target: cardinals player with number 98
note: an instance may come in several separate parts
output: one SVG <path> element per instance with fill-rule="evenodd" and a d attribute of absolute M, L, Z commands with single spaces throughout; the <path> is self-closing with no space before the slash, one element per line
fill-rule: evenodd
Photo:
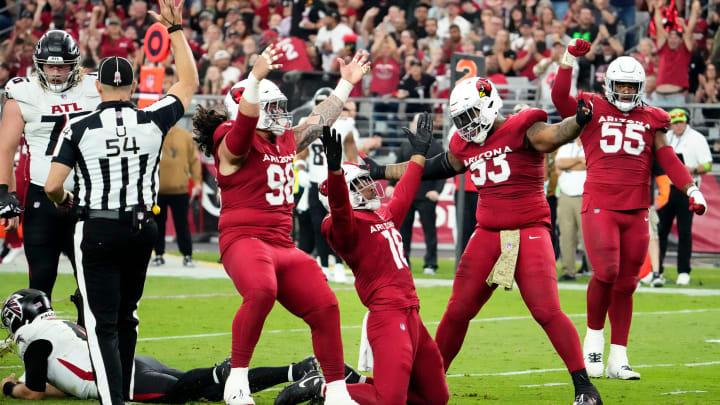
<path fill-rule="evenodd" d="M 248 385 L 248 367 L 266 317 L 277 300 L 292 313 L 304 320 L 311 328 L 314 351 L 327 377 L 327 395 L 329 403 L 341 405 L 355 404 L 346 390 L 338 304 L 316 260 L 297 248 L 291 238 L 294 176 L 293 163 L 296 151 L 303 150 L 322 134 L 322 125 L 330 125 L 337 119 L 352 88 L 370 69 L 365 52 L 358 53 L 350 64 L 340 63 L 341 79 L 336 88 L 326 100 L 315 107 L 306 121 L 293 129 L 287 107 L 287 99 L 275 84 L 265 79 L 270 71 L 282 67 L 277 62 L 282 52 L 270 45 L 259 57 L 248 78 L 235 85 L 226 99 L 226 106 L 233 119 L 225 113 L 199 108 L 193 120 L 196 137 L 200 150 L 215 158 L 218 184 L 222 194 L 222 204 L 219 222 L 220 248 L 224 267 L 244 300 L 234 319 L 232 330 L 232 370 L 225 387 L 224 400 L 231 405 L 254 404 Z"/>
<path fill-rule="evenodd" d="M 609 315 L 611 329 L 611 348 L 605 373 L 608 378 L 627 380 L 639 379 L 640 375 L 630 367 L 627 355 L 627 344 L 632 315 L 633 296 L 638 280 L 637 276 L 646 256 L 649 240 L 648 209 L 651 205 L 649 190 L 651 168 L 653 157 L 658 161 L 675 185 L 686 193 L 690 200 L 690 209 L 701 215 L 707 211 L 707 205 L 702 194 L 694 183 L 687 170 L 666 141 L 670 120 L 667 112 L 641 103 L 646 81 L 643 66 L 632 57 L 621 56 L 610 64 L 605 75 L 604 95 L 579 92 L 577 99 L 569 94 L 573 64 L 576 58 L 589 52 L 590 44 L 582 39 L 574 39 L 569 44 L 560 66 L 552 92 L 552 100 L 561 116 L 566 117 L 574 113 L 579 101 L 593 105 L 594 115 L 580 135 L 585 152 L 587 164 L 587 178 L 585 182 L 581 215 L 585 244 L 594 272 L 587 289 L 587 333 L 584 344 L 584 357 L 588 374 L 592 377 L 601 377 L 603 373 L 604 327 L 606 315 Z"/>

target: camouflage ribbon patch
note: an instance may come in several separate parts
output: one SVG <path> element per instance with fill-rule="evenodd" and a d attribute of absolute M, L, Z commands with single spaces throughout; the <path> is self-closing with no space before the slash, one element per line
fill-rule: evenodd
<path fill-rule="evenodd" d="M 501 253 L 486 281 L 489 286 L 496 285 L 503 287 L 507 290 L 511 290 L 513 286 L 514 276 L 518 254 L 519 254 L 520 234 L 520 230 L 502 230 L 500 234 Z"/>

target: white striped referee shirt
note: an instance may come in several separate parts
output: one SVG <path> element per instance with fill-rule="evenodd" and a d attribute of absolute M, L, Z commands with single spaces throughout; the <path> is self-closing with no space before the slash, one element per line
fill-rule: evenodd
<path fill-rule="evenodd" d="M 129 101 L 112 101 L 100 103 L 94 113 L 68 121 L 54 152 L 53 161 L 75 169 L 75 188 L 74 193 L 78 206 L 90 209 L 106 210 L 123 209 L 134 206 L 150 207 L 155 204 L 159 186 L 158 168 L 163 140 L 168 131 L 183 116 L 184 108 L 180 100 L 175 95 L 167 95 L 144 109 L 138 109 Z"/>

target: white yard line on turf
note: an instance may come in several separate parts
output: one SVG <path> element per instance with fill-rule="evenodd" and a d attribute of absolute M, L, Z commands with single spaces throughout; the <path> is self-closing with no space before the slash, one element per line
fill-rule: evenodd
<path fill-rule="evenodd" d="M 693 390 L 691 391 L 679 391 L 662 393 L 661 395 L 674 395 L 690 393 L 706 393 L 709 391 L 699 390 Z"/>
<path fill-rule="evenodd" d="M 515 371 L 492 373 L 468 374 L 458 374 L 446 375 L 447 378 L 468 377 L 502 376 L 521 375 L 554 372 L 561 372 L 559 371 L 567 372 L 567 368 L 556 368 L 552 369 L 538 369 Z M 713 361 L 704 363 L 666 364 L 638 365 L 633 365 L 633 368 L 648 368 L 671 367 L 678 367 L 682 366 L 686 367 L 705 366 L 720 365 L 720 361 Z"/>
<path fill-rule="evenodd" d="M 720 339 L 712 339 L 710 340 L 706 340 L 707 343 L 720 343 Z"/>
<path fill-rule="evenodd" d="M 203 334 L 190 335 L 168 336 L 153 337 L 139 338 L 138 341 L 154 341 L 192 338 L 213 337 L 230 335 L 232 332 L 223 332 L 219 333 Z M 635 312 L 633 316 L 658 315 L 685 314 L 691 313 L 718 312 L 720 308 L 709 308 L 707 309 L 690 309 L 671 311 L 641 312 Z M 512 316 L 510 317 L 480 318 L 471 320 L 471 323 L 482 322 L 494 322 L 520 320 L 531 320 L 533 316 Z M 262 334 L 294 333 L 301 332 L 309 332 L 309 328 L 297 328 L 293 329 L 284 329 L 264 330 Z M 362 325 L 348 325 L 340 327 L 342 329 L 359 329 Z M 581 318 L 587 315 L 583 313 L 581 314 L 566 314 L 571 318 Z M 438 325 L 439 321 L 423 322 L 427 325 Z"/>
<path fill-rule="evenodd" d="M 570 385 L 567 383 L 546 383 L 544 384 L 540 384 L 524 385 L 520 385 L 520 387 L 526 388 L 545 387 L 555 386 L 559 386 Z"/>

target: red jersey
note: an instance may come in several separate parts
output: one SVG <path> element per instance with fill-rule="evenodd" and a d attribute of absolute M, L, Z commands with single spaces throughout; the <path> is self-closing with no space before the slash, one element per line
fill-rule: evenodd
<path fill-rule="evenodd" d="M 658 52 L 659 58 L 657 77 L 657 85 L 668 84 L 676 85 L 686 90 L 689 86 L 689 66 L 691 58 L 691 53 L 687 48 L 683 41 L 676 50 L 671 50 L 666 42 Z"/>
<path fill-rule="evenodd" d="M 257 134 L 253 134 L 252 144 L 242 167 L 233 174 L 227 176 L 220 174 L 217 150 L 221 141 L 228 133 L 232 126 L 233 121 L 226 121 L 215 131 L 214 139 L 218 186 L 221 190 L 221 208 L 219 223 L 221 253 L 233 240 L 245 237 L 254 237 L 271 243 L 289 247 L 295 246 L 291 238 L 294 176 L 293 163 L 296 151 L 296 146 L 292 130 L 287 131 L 272 142 L 264 139 Z"/>
<path fill-rule="evenodd" d="M 628 210 L 646 208 L 650 206 L 649 188 L 654 146 L 654 137 L 657 130 L 668 131 L 670 118 L 667 112 L 658 108 L 643 105 L 635 108 L 627 113 L 623 113 L 601 96 L 596 94 L 579 92 L 577 100 L 583 99 L 593 105 L 593 116 L 580 135 L 585 155 L 587 167 L 587 176 L 584 187 L 584 207 L 591 200 L 595 208 L 611 210 Z"/>
<path fill-rule="evenodd" d="M 295 37 L 287 37 L 279 40 L 275 42 L 275 46 L 283 50 L 282 56 L 274 63 L 282 64 L 282 70 L 287 71 L 295 70 L 306 71 L 312 71 L 314 70 L 306 51 L 306 45 L 304 41 Z"/>
<path fill-rule="evenodd" d="M 400 64 L 391 57 L 386 59 L 379 59 L 374 62 L 372 70 L 372 77 L 370 85 L 370 91 L 381 95 L 390 94 L 398 89 L 400 78 L 401 68 Z"/>
<path fill-rule="evenodd" d="M 136 49 L 132 40 L 126 37 L 121 37 L 114 41 L 110 38 L 108 34 L 103 34 L 101 41 L 101 58 L 116 56 L 127 58 L 134 53 Z"/>
<path fill-rule="evenodd" d="M 393 310 L 419 306 L 419 302 L 410 270 L 404 254 L 402 238 L 396 226 L 402 224 L 419 187 L 423 167 L 411 161 L 404 175 L 397 184 L 394 194 L 389 204 L 375 211 L 361 210 L 353 210 L 349 198 L 348 190 L 344 175 L 334 175 L 330 173 L 328 177 L 328 189 L 331 212 L 323 221 L 321 229 L 329 244 L 347 263 L 355 276 L 355 286 L 362 303 L 372 311 Z"/>
<path fill-rule="evenodd" d="M 546 122 L 548 117 L 545 111 L 534 108 L 529 108 L 515 115 L 509 115 L 503 125 L 487 137 L 483 145 L 465 141 L 458 136 L 451 137 L 449 149 L 467 168 L 466 176 L 470 176 L 477 189 L 479 198 L 476 215 L 478 225 L 489 230 L 509 230 L 541 225 L 550 227 L 550 211 L 544 194 L 545 154 L 524 147 L 527 130 L 537 122 Z"/>

